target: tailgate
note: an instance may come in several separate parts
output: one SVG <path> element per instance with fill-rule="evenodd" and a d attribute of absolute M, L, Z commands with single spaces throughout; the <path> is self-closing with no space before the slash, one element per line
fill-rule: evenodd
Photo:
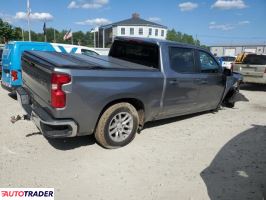
<path fill-rule="evenodd" d="M 23 87 L 26 88 L 29 93 L 30 96 L 32 101 L 36 101 L 43 106 L 50 105 L 50 100 L 51 76 L 52 70 L 50 65 L 49 67 L 49 63 L 45 63 L 45 61 L 39 59 L 39 58 L 29 54 L 25 53 L 24 53 L 22 57 L 22 71 Z"/>
<path fill-rule="evenodd" d="M 234 69 L 232 69 L 236 72 L 240 73 L 244 76 L 247 76 L 258 77 L 262 78 L 265 72 L 266 66 L 266 65 L 257 65 L 241 64 L 234 64 Z"/>

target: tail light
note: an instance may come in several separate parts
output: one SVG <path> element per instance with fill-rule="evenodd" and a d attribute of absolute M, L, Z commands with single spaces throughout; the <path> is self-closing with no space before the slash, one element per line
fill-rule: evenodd
<path fill-rule="evenodd" d="M 17 71 L 13 71 L 12 69 L 11 73 L 11 77 L 12 81 L 14 81 L 18 80 L 18 72 Z"/>
<path fill-rule="evenodd" d="M 55 73 L 53 73 L 51 79 L 51 106 L 55 108 L 61 108 L 65 107 L 66 103 L 66 95 L 62 88 L 63 85 L 71 82 L 71 76 L 67 74 Z"/>
<path fill-rule="evenodd" d="M 264 73 L 266 73 L 266 66 L 265 69 Z"/>

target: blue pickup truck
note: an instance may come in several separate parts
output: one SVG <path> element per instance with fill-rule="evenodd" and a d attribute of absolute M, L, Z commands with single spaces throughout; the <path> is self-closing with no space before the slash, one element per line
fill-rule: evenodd
<path fill-rule="evenodd" d="M 2 69 L 2 87 L 9 91 L 13 91 L 22 85 L 21 70 L 21 56 L 23 52 L 27 50 L 48 51 L 52 52 L 73 53 L 89 55 L 100 55 L 98 54 L 104 55 L 105 52 L 91 48 L 87 47 L 74 45 L 64 44 L 53 43 L 39 42 L 32 42 L 14 41 L 9 43 L 5 45 L 3 52 Z M 104 49 L 102 50 L 108 51 L 108 49 Z"/>

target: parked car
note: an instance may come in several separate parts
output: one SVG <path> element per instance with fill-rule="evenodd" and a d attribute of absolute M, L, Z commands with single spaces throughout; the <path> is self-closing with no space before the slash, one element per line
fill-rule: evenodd
<path fill-rule="evenodd" d="M 229 69 L 231 69 L 231 66 L 233 62 L 234 62 L 236 58 L 231 56 L 221 56 L 223 57 L 219 57 L 219 63 L 220 63 L 222 67 Z"/>
<path fill-rule="evenodd" d="M 106 148 L 115 148 L 124 146 L 131 142 L 135 136 L 137 131 L 141 129 L 146 122 L 161 119 L 216 109 L 223 103 L 232 106 L 238 93 L 237 87 L 237 78 L 231 74 L 230 70 L 223 70 L 211 53 L 200 47 L 172 42 L 165 40 L 133 38 L 118 38 L 114 41 L 108 57 L 88 56 L 73 54 L 65 54 L 54 52 L 27 51 L 22 54 L 22 68 L 23 86 L 17 90 L 18 99 L 26 114 L 24 118 L 33 120 L 44 136 L 55 138 L 70 137 L 94 134 L 98 142 Z"/>
<path fill-rule="evenodd" d="M 5 45 L 3 53 L 2 78 L 2 84 L 1 82 L 2 87 L 12 92 L 17 88 L 21 86 L 22 82 L 21 73 L 21 57 L 22 53 L 26 50 L 52 51 L 67 53 L 73 53 L 89 55 L 99 55 L 100 53 L 105 55 L 109 52 L 108 49 L 102 50 L 102 51 L 87 47 L 74 45 L 64 44 L 53 43 L 39 42 L 28 42 L 16 41 L 14 42 L 10 42 Z"/>
<path fill-rule="evenodd" d="M 235 73 L 236 72 L 242 74 L 244 83 L 253 83 L 266 84 L 266 55 L 261 55 L 244 53 L 238 56 L 235 63 L 234 62 L 232 66 Z"/>

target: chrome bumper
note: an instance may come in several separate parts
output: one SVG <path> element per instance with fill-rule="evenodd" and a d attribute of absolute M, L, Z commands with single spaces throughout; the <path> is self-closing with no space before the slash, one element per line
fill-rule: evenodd
<path fill-rule="evenodd" d="M 28 117 L 28 119 L 32 120 L 34 123 L 44 136 L 49 137 L 57 138 L 64 137 L 73 137 L 77 136 L 78 128 L 77 124 L 73 121 L 75 120 L 67 119 L 60 119 L 60 120 L 52 118 L 45 110 L 39 107 L 35 108 L 31 105 L 30 104 L 29 96 L 23 88 L 18 88 L 16 92 L 17 94 L 17 98 L 25 113 Z M 62 127 L 69 127 L 63 131 Z"/>

